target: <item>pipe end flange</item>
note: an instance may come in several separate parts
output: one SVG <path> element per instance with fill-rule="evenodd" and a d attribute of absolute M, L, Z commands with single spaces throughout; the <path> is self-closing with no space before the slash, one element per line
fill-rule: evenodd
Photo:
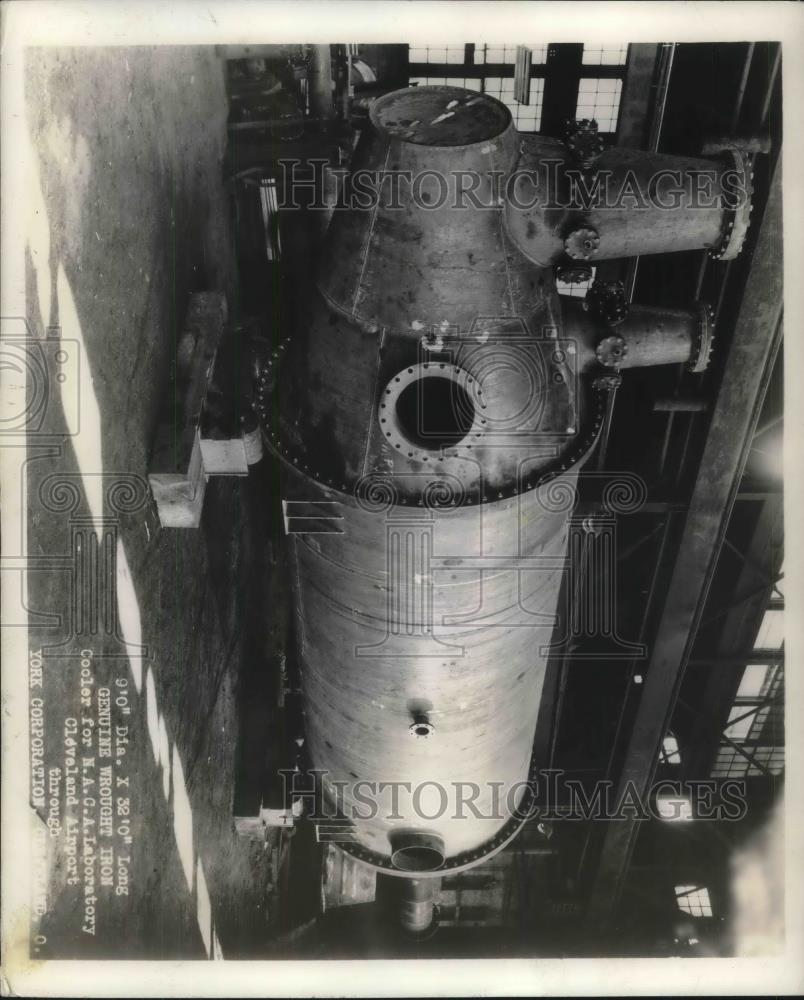
<path fill-rule="evenodd" d="M 714 312 L 711 306 L 704 302 L 698 302 L 698 330 L 688 367 L 691 372 L 698 374 L 703 372 L 708 368 L 714 342 Z"/>
<path fill-rule="evenodd" d="M 599 233 L 594 228 L 582 226 L 570 232 L 564 240 L 564 247 L 569 257 L 575 260 L 589 260 L 598 254 L 600 245 Z"/>
<path fill-rule="evenodd" d="M 710 257 L 715 260 L 726 261 L 736 259 L 741 252 L 750 223 L 753 189 L 753 173 L 750 153 L 734 148 L 723 150 L 723 155 L 728 162 L 726 172 L 731 174 L 734 180 L 731 198 L 736 203 L 725 208 L 723 226 L 719 245 L 710 251 Z"/>

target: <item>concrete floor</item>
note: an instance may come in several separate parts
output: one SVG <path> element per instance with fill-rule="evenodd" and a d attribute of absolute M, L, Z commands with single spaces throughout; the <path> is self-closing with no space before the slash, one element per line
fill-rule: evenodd
<path fill-rule="evenodd" d="M 162 530 L 144 483 L 157 420 L 167 389 L 168 366 L 191 290 L 221 289 L 235 299 L 228 207 L 222 182 L 227 116 L 223 64 L 212 49 L 41 50 L 32 54 L 26 69 L 26 114 L 34 168 L 26 260 L 27 322 L 33 338 L 52 334 L 80 367 L 80 403 L 74 402 L 74 372 L 48 402 L 40 432 L 28 439 L 29 551 L 39 566 L 27 574 L 32 649 L 44 647 L 45 767 L 63 762 L 65 718 L 80 713 L 80 650 L 90 648 L 95 686 L 126 680 L 131 697 L 130 734 L 126 764 L 131 790 L 132 842 L 129 896 L 117 897 L 107 888 L 98 894 L 96 934 L 82 932 L 82 889 L 70 886 L 59 839 L 51 840 L 48 909 L 40 928 L 48 940 L 46 957 L 244 957 L 262 952 L 271 926 L 270 854 L 236 837 L 232 821 L 236 684 L 243 648 L 241 629 L 248 550 L 241 481 L 212 480 L 200 530 Z M 92 534 L 107 538 L 115 555 L 99 585 L 99 625 L 85 624 L 73 603 L 80 550 L 87 553 Z M 116 508 L 108 487 L 125 480 L 131 488 L 129 509 Z M 67 505 L 59 503 L 55 475 L 77 489 Z M 119 623 L 107 633 L 116 612 Z"/>

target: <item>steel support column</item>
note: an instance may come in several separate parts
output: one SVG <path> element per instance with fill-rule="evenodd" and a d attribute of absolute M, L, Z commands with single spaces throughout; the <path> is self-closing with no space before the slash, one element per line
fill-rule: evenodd
<path fill-rule="evenodd" d="M 678 555 L 668 589 L 619 782 L 618 799 L 630 782 L 642 795 L 647 794 L 657 764 L 661 743 L 669 722 L 726 531 L 781 338 L 782 286 L 782 217 L 781 178 L 779 169 L 775 171 L 744 293 L 690 503 Z M 626 819 L 608 824 L 586 916 L 590 924 L 602 924 L 618 905 L 638 829 L 637 820 Z"/>

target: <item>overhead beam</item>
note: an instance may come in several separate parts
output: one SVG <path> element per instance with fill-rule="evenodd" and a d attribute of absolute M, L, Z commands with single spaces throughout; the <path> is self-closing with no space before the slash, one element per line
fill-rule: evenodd
<path fill-rule="evenodd" d="M 774 175 L 726 362 L 676 559 L 619 780 L 618 799 L 630 786 L 645 796 L 655 773 L 661 744 L 673 710 L 733 508 L 781 338 L 782 286 L 782 210 L 780 169 Z M 605 921 L 618 905 L 638 830 L 638 820 L 627 819 L 608 823 L 587 912 L 587 921 L 594 926 Z"/>

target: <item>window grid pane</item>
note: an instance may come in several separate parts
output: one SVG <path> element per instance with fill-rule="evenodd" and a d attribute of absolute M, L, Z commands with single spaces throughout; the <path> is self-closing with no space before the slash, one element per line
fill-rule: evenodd
<path fill-rule="evenodd" d="M 753 715 L 746 714 L 751 710 L 747 704 L 733 706 L 729 715 L 729 724 L 725 730 L 725 735 L 735 741 L 739 741 L 747 737 L 756 719 L 756 713 Z M 739 721 L 731 723 L 735 719 Z"/>
<path fill-rule="evenodd" d="M 570 283 L 556 277 L 556 289 L 559 295 L 573 297 L 584 298 L 594 279 L 597 268 L 593 267 L 591 277 L 586 281 Z"/>
<path fill-rule="evenodd" d="M 612 133 L 616 131 L 622 87 L 622 80 L 618 79 L 588 78 L 582 78 L 579 83 L 578 101 L 576 111 L 576 119 L 593 119 L 597 121 L 600 133 Z"/>
<path fill-rule="evenodd" d="M 675 887 L 676 896 L 679 909 L 694 916 L 703 917 L 712 917 L 712 910 L 710 897 L 707 887 L 692 885 L 680 885 Z"/>
<path fill-rule="evenodd" d="M 784 639 L 784 611 L 780 609 L 767 609 L 764 614 L 754 646 L 755 649 L 781 649 Z"/>
<path fill-rule="evenodd" d="M 544 88 L 544 80 L 540 78 L 531 78 L 530 104 L 526 105 L 516 102 L 513 97 L 514 89 L 514 78 L 488 77 L 485 81 L 485 92 L 501 101 L 508 107 L 511 112 L 515 125 L 519 131 L 529 132 L 538 131 L 541 126 L 542 104 Z"/>
<path fill-rule="evenodd" d="M 463 64 L 465 57 L 465 45 L 446 45 L 444 46 L 409 46 L 409 63 L 456 64 Z"/>
<path fill-rule="evenodd" d="M 784 747 L 758 747 L 748 744 L 743 744 L 745 751 L 755 759 L 756 763 L 749 762 L 738 750 L 730 746 L 721 746 L 711 773 L 712 778 L 727 778 L 754 777 L 763 775 L 763 771 L 757 764 L 761 765 L 773 775 L 781 774 L 784 769 Z"/>
<path fill-rule="evenodd" d="M 767 683 L 768 672 L 774 668 L 766 664 L 748 664 L 744 669 L 743 675 L 737 693 L 737 699 L 746 698 L 751 699 L 761 697 L 763 689 Z"/>
<path fill-rule="evenodd" d="M 584 45 L 582 62 L 586 65 L 622 65 L 626 63 L 627 57 L 627 46 L 625 45 L 603 47 Z"/>
<path fill-rule="evenodd" d="M 476 42 L 474 52 L 474 62 L 478 65 L 497 63 L 515 64 L 517 45 L 492 45 Z M 545 64 L 547 60 L 547 44 L 534 44 L 524 43 L 531 51 L 532 64 L 539 65 Z"/>
<path fill-rule="evenodd" d="M 660 758 L 661 763 L 677 764 L 681 763 L 681 757 L 677 738 L 672 733 L 668 733 L 664 738 Z"/>

